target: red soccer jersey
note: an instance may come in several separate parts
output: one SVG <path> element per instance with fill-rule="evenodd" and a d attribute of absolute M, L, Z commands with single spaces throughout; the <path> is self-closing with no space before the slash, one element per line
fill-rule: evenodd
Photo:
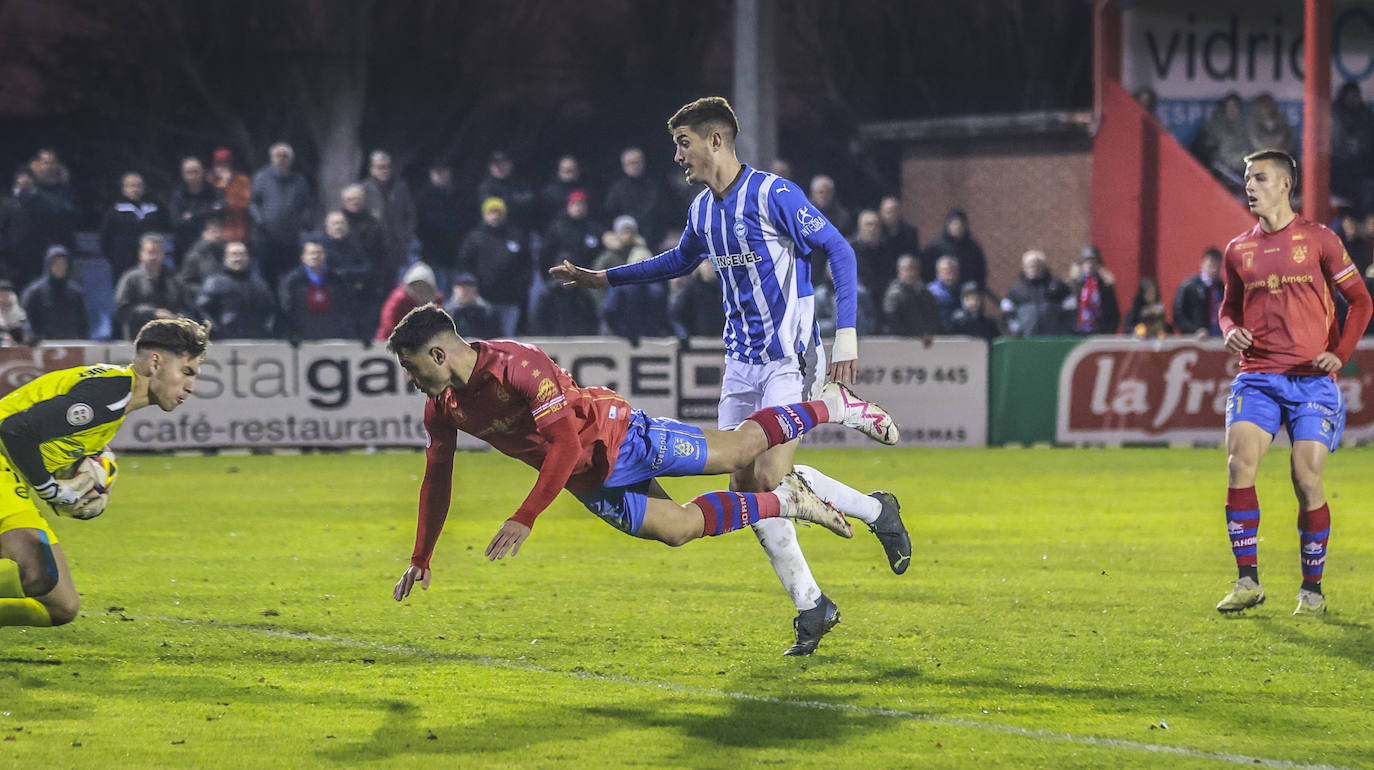
<path fill-rule="evenodd" d="M 1325 226 L 1308 221 L 1299 214 L 1283 229 L 1267 234 L 1259 224 L 1227 244 L 1223 262 L 1224 297 L 1219 321 L 1223 336 L 1236 326 L 1247 328 L 1253 336 L 1253 346 L 1241 354 L 1240 367 L 1242 372 L 1263 372 L 1296 375 L 1323 374 L 1311 362 L 1323 352 L 1334 351 L 1343 362 L 1347 360 L 1362 329 L 1351 334 L 1347 351 L 1337 321 L 1333 286 L 1348 294 L 1352 291 L 1367 295 L 1363 282 L 1338 236 Z"/>
<path fill-rule="evenodd" d="M 543 465 L 550 443 L 540 431 L 559 420 L 574 419 L 582 451 L 566 488 L 576 493 L 594 490 L 610 474 L 629 423 L 630 405 L 620 394 L 603 387 L 581 387 L 538 347 L 508 340 L 472 343 L 478 352 L 478 360 L 469 381 L 461 388 L 451 388 L 427 402 L 425 423 L 433 441 L 437 431 L 449 438 L 455 429 L 484 440 L 494 448 L 537 469 Z"/>
<path fill-rule="evenodd" d="M 575 493 L 589 492 L 599 486 L 612 471 L 630 419 L 630 406 L 622 396 L 604 387 L 579 387 L 572 377 L 537 347 L 507 340 L 472 343 L 479 356 L 468 382 L 462 388 L 450 388 L 427 401 L 424 420 L 429 439 L 425 477 L 421 492 L 413 565 L 426 568 L 448 512 L 453 461 L 458 429 L 484 440 L 503 453 L 541 470 L 540 479 L 512 519 L 531 527 L 535 517 L 553 500 L 561 486 Z M 561 435 L 568 440 L 558 450 L 548 436 Z M 550 471 L 543 472 L 548 459 Z"/>

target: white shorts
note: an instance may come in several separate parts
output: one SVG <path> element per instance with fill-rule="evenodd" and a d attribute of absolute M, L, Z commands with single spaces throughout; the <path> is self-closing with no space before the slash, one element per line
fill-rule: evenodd
<path fill-rule="evenodd" d="M 799 358 L 792 357 L 762 364 L 747 363 L 726 357 L 718 415 L 718 429 L 733 430 L 750 415 L 764 407 L 796 403 L 813 398 L 825 381 L 826 358 L 823 348 L 815 345 Z"/>

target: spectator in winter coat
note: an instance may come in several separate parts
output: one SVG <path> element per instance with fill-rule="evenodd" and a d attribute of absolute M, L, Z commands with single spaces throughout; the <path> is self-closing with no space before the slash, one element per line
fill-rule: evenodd
<path fill-rule="evenodd" d="M 169 223 L 172 231 L 175 253 L 178 257 L 185 255 L 188 250 L 200 237 L 206 221 L 210 218 L 222 218 L 224 206 L 223 193 L 206 179 L 205 168 L 200 160 L 192 155 L 183 159 L 181 167 L 181 182 L 173 192 L 169 208 Z"/>
<path fill-rule="evenodd" d="M 1183 283 L 1177 291 L 1173 306 L 1174 325 L 1180 334 L 1191 335 L 1200 339 L 1209 336 L 1220 336 L 1219 313 L 1224 293 L 1224 286 L 1221 279 L 1222 254 L 1217 248 L 1209 248 L 1204 252 L 1199 273 Z"/>
<path fill-rule="evenodd" d="M 627 215 L 635 219 L 646 238 L 656 239 L 663 205 L 663 192 L 658 184 L 647 171 L 647 164 L 643 151 L 637 147 L 630 147 L 621 152 L 622 175 L 612 183 L 608 190 L 602 211 L 604 217 L 610 219 Z"/>
<path fill-rule="evenodd" d="M 299 251 L 302 233 L 313 228 L 314 197 L 308 180 L 293 168 L 295 155 L 289 144 L 278 142 L 269 149 L 270 162 L 253 176 L 249 211 L 254 223 L 252 242 L 258 258 L 259 269 L 270 284 L 291 268 Z"/>
<path fill-rule="evenodd" d="M 185 303 L 193 306 L 207 278 L 221 269 L 224 259 L 225 241 L 220 219 L 209 219 L 203 225 L 199 240 L 186 251 L 181 260 L 177 273 L 177 279 L 186 295 Z"/>
<path fill-rule="evenodd" d="M 515 337 L 519 323 L 521 307 L 528 299 L 533 278 L 533 268 L 528 246 L 523 232 L 508 223 L 506 203 L 498 198 L 487 198 L 481 206 L 483 224 L 465 237 L 459 253 L 459 270 L 475 274 L 478 281 L 479 292 L 492 306 L 500 320 L 502 337 Z"/>
<path fill-rule="evenodd" d="M 938 307 L 933 296 L 920 280 L 918 263 L 915 257 L 909 255 L 898 258 L 897 274 L 884 295 L 883 310 L 889 332 L 900 336 L 921 338 L 928 347 L 932 337 L 941 331 Z"/>
<path fill-rule="evenodd" d="M 392 276 L 408 261 L 411 243 L 415 236 L 417 225 L 416 207 L 408 185 L 393 169 L 393 162 L 390 154 L 380 149 L 370 154 L 369 176 L 362 184 L 365 195 L 365 204 L 379 223 L 383 239 L 382 272 Z"/>
<path fill-rule="evenodd" d="M 430 165 L 428 185 L 422 188 L 416 198 L 417 234 L 421 243 L 421 258 L 428 264 L 440 271 L 453 271 L 464 228 L 463 223 L 462 204 L 453 182 L 452 168 L 447 161 L 436 161 Z"/>
<path fill-rule="evenodd" d="M 936 261 L 936 280 L 930 282 L 926 285 L 935 300 L 940 316 L 942 330 L 947 330 L 953 314 L 961 305 L 958 263 L 954 257 L 946 255 Z"/>
<path fill-rule="evenodd" d="M 926 284 L 935 279 L 935 264 L 940 256 L 954 256 L 958 263 L 961 280 L 974 282 L 981 288 L 986 289 L 987 273 L 987 259 L 981 247 L 971 234 L 967 214 L 959 209 L 953 209 L 948 213 L 941 236 L 921 253 L 921 278 Z"/>
<path fill-rule="evenodd" d="M 212 322 L 212 332 L 217 339 L 267 339 L 272 337 L 277 307 L 273 294 L 261 277 L 253 272 L 249 252 L 243 242 L 226 243 L 221 270 L 206 279 L 195 302 L 195 308 L 200 317 Z"/>
<path fill-rule="evenodd" d="M 114 320 L 116 330 L 126 339 L 133 339 L 139 329 L 149 320 L 177 318 L 184 309 L 184 296 L 180 285 L 165 264 L 165 253 L 162 236 L 148 233 L 141 238 L 138 256 L 138 265 L 127 270 L 118 280 L 114 297 L 115 305 Z"/>
<path fill-rule="evenodd" d="M 507 218 L 511 225 L 523 230 L 535 225 L 536 197 L 529 184 L 516 173 L 514 162 L 504 151 L 497 150 L 489 157 L 488 174 L 478 185 L 478 199 L 484 201 L 491 198 L 500 198 L 508 207 Z"/>
<path fill-rule="evenodd" d="M 987 315 L 984 302 L 985 292 L 972 282 L 965 282 L 961 289 L 961 307 L 952 314 L 948 334 L 979 337 L 989 341 L 1002 334 L 997 320 Z"/>
<path fill-rule="evenodd" d="M 499 334 L 498 320 L 489 303 L 479 295 L 476 277 L 469 273 L 460 273 L 454 278 L 449 301 L 443 306 L 453 319 L 458 333 L 466 339 L 474 339 L 483 340 L 496 338 Z"/>
<path fill-rule="evenodd" d="M 385 341 L 403 317 L 411 310 L 424 304 L 433 303 L 442 304 L 443 298 L 438 291 L 433 270 L 423 262 L 416 262 L 407 268 L 400 282 L 388 296 L 383 305 L 374 339 L 378 341 Z"/>
<path fill-rule="evenodd" d="M 21 299 L 34 336 L 39 339 L 84 340 L 90 336 L 84 293 L 71 277 L 71 262 L 67 249 L 59 244 L 49 248 L 45 260 L 45 274 L 24 289 Z"/>
<path fill-rule="evenodd" d="M 1065 302 L 1072 296 L 1068 285 L 1051 274 L 1048 265 L 1048 259 L 1043 251 L 1031 250 L 1024 254 L 1022 260 L 1022 274 L 1002 301 L 1002 308 L 1009 333 L 1023 337 L 1066 334 L 1071 327 L 1066 320 Z"/>
<path fill-rule="evenodd" d="M 121 179 L 121 196 L 106 213 L 101 226 L 100 239 L 102 253 L 110 263 L 112 275 L 120 275 L 138 262 L 140 239 L 147 233 L 166 231 L 167 225 L 164 213 L 154 202 L 144 200 L 145 188 L 143 177 L 136 173 L 127 173 Z"/>
<path fill-rule="evenodd" d="M 1103 268 L 1099 250 L 1093 246 L 1086 246 L 1082 250 L 1070 282 L 1070 296 L 1065 307 L 1073 312 L 1072 331 L 1081 334 L 1115 334 L 1120 322 L 1120 311 L 1115 289 L 1113 276 Z"/>
<path fill-rule="evenodd" d="M 353 303 L 353 292 L 340 276 L 328 266 L 324 247 L 317 241 L 308 241 L 303 245 L 299 264 L 284 276 L 279 287 L 278 296 L 281 309 L 279 336 L 295 341 L 343 338 L 354 339 L 370 337 L 372 330 L 369 324 L 364 331 L 359 308 Z"/>
<path fill-rule="evenodd" d="M 219 148 L 214 151 L 212 158 L 213 165 L 210 176 L 210 183 L 220 192 L 224 207 L 222 211 L 225 239 L 248 243 L 252 233 L 251 221 L 249 211 L 252 193 L 252 183 L 246 174 L 233 170 L 233 153 L 228 148 Z"/>

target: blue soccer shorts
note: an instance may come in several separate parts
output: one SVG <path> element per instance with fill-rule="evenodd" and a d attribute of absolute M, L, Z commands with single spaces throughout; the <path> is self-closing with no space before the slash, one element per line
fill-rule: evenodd
<path fill-rule="evenodd" d="M 704 470 L 708 454 L 705 435 L 701 429 L 667 418 L 649 417 L 636 408 L 632 413 L 614 468 L 601 487 L 589 493 L 575 495 L 589 510 L 616 528 L 631 535 L 637 534 L 644 520 L 651 483 L 656 477 L 700 475 Z"/>
<path fill-rule="evenodd" d="M 1226 405 L 1226 426 L 1238 421 L 1254 423 L 1270 434 L 1277 435 L 1280 425 L 1286 426 L 1290 441 L 1311 440 L 1324 444 L 1332 453 L 1336 450 L 1345 426 L 1346 412 L 1343 395 L 1334 379 L 1325 375 L 1287 375 L 1272 373 L 1241 373 L 1234 379 Z"/>

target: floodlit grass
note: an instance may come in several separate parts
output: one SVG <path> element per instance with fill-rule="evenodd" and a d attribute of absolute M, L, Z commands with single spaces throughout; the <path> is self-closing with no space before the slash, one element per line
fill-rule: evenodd
<path fill-rule="evenodd" d="M 751 533 L 736 533 L 674 549 L 621 536 L 564 496 L 542 517 L 520 557 L 491 565 L 481 549 L 530 487 L 533 471 L 493 454 L 461 454 L 455 477 L 457 500 L 435 558 L 434 586 L 399 605 L 389 595 L 411 552 L 421 454 L 229 457 L 125 457 L 111 512 L 94 522 L 57 521 L 85 605 L 78 621 L 61 629 L 0 629 L 0 767 L 494 767 L 498 766 L 1213 767 L 1228 763 L 1374 765 L 1374 538 L 1372 450 L 1343 450 L 1332 457 L 1328 478 L 1334 521 L 1326 584 L 1332 611 L 1324 620 L 1290 616 L 1299 580 L 1294 504 L 1283 449 L 1271 453 L 1262 476 L 1261 576 L 1270 602 L 1240 617 L 1221 617 L 1212 609 L 1234 575 L 1221 512 L 1224 458 L 1220 450 L 1009 450 L 803 451 L 805 461 L 863 488 L 889 487 L 901 497 L 917 549 L 907 576 L 890 575 L 875 539 L 862 530 L 849 542 L 813 527 L 801 536 L 820 583 L 842 608 L 843 621 L 810 659 L 783 658 L 794 614 Z M 723 485 L 720 479 L 672 480 L 668 490 L 684 497 Z"/>

